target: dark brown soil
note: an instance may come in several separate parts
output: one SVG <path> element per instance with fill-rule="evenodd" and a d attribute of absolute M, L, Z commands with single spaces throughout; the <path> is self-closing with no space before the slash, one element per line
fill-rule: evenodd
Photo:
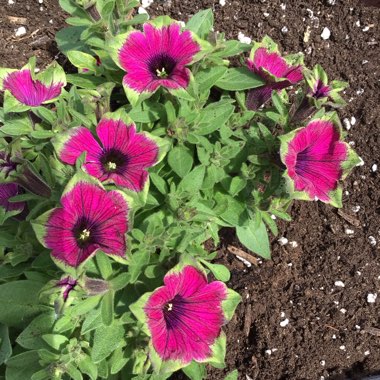
<path fill-rule="evenodd" d="M 156 0 L 148 10 L 157 14 L 167 13 L 184 22 L 199 9 L 214 8 L 217 30 L 227 32 L 227 36 L 235 38 L 242 32 L 253 39 L 258 39 L 267 34 L 277 41 L 285 53 L 304 51 L 307 65 L 322 64 L 331 78 L 349 81 L 350 87 L 344 96 L 350 105 L 340 112 L 342 119 L 356 117 L 356 122 L 348 132 L 347 140 L 353 143 L 357 151 L 364 161 L 364 165 L 357 168 L 345 183 L 345 196 L 343 213 L 321 203 L 295 203 L 291 211 L 294 222 L 280 224 L 280 235 L 298 243 L 297 248 L 290 244 L 282 246 L 273 238 L 273 260 L 248 268 L 226 249 L 229 244 L 240 247 L 231 231 L 223 231 L 218 261 L 230 267 L 232 275 L 229 285 L 242 295 L 243 300 L 234 318 L 225 329 L 228 337 L 227 366 L 225 370 L 210 370 L 208 378 L 212 380 L 222 380 L 225 374 L 236 368 L 241 379 L 276 380 L 364 379 L 367 375 L 380 374 L 380 319 L 380 232 L 379 171 L 372 171 L 372 164 L 380 165 L 379 145 L 380 141 L 379 76 L 379 27 L 380 11 L 375 8 L 363 8 L 354 0 L 329 1 L 325 0 L 226 0 L 226 5 L 222 7 L 217 0 Z M 37 0 L 16 1 L 14 5 L 6 5 L 4 13 L 0 19 L 0 66 L 22 66 L 31 54 L 36 54 L 41 65 L 54 58 L 57 52 L 52 40 L 43 46 L 30 46 L 31 42 L 45 35 L 52 38 L 55 30 L 62 26 L 63 14 L 59 9 L 56 0 L 44 0 L 45 11 L 41 12 Z M 21 38 L 14 38 L 15 26 L 8 21 L 6 16 L 28 17 L 28 34 Z M 331 37 L 324 42 L 320 36 L 324 26 L 330 29 Z M 367 303 L 369 293 L 379 295 L 375 303 Z M 311 34 L 308 42 L 304 42 L 304 35 L 309 25 Z M 345 288 L 335 286 L 335 281 L 343 281 Z M 290 323 L 284 327 L 279 324 L 287 318 Z M 370 245 L 370 236 L 375 240 L 377 245 Z M 309 8 L 318 19 L 311 18 Z M 287 34 L 280 31 L 285 26 L 288 30 Z"/>

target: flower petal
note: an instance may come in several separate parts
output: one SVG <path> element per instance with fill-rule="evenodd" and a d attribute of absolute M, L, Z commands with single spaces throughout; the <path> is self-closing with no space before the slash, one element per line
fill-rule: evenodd
<path fill-rule="evenodd" d="M 9 198 L 13 197 L 20 194 L 20 189 L 18 185 L 14 183 L 2 183 L 4 184 L 0 184 L 0 206 L 4 208 L 5 208 L 6 211 L 13 211 L 17 210 L 21 211 L 23 210 L 25 206 L 25 202 L 9 202 Z"/>

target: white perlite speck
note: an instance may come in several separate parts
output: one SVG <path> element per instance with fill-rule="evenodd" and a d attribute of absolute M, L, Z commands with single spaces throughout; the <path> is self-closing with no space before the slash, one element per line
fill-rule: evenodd
<path fill-rule="evenodd" d="M 344 127 L 345 125 L 346 130 L 350 130 L 351 128 L 351 124 L 348 118 L 344 118 L 343 121 Z"/>
<path fill-rule="evenodd" d="M 350 120 L 350 122 L 352 126 L 355 125 L 356 121 L 356 119 L 353 115 Z"/>
<path fill-rule="evenodd" d="M 280 326 L 282 327 L 286 327 L 289 323 L 289 319 L 287 317 L 286 319 L 280 322 Z"/>
<path fill-rule="evenodd" d="M 345 286 L 345 284 L 341 281 L 335 281 L 334 285 L 337 287 L 341 287 L 344 288 Z"/>
<path fill-rule="evenodd" d="M 298 247 L 298 243 L 295 241 L 290 241 L 289 244 L 292 248 L 294 248 Z"/>
<path fill-rule="evenodd" d="M 236 254 L 236 258 L 243 262 L 249 269 L 252 265 L 250 262 L 243 258 L 237 255 Z"/>
<path fill-rule="evenodd" d="M 279 244 L 282 246 L 286 245 L 287 243 L 288 245 L 288 239 L 284 237 L 280 237 L 278 240 Z"/>
<path fill-rule="evenodd" d="M 378 168 L 377 164 L 373 164 L 371 168 L 372 170 L 372 172 L 376 172 Z"/>
<path fill-rule="evenodd" d="M 361 326 L 359 325 L 355 325 L 355 328 L 358 330 L 362 329 L 361 328 Z"/>
<path fill-rule="evenodd" d="M 284 26 L 281 30 L 282 33 L 284 34 L 288 33 L 288 29 L 287 26 Z"/>
<path fill-rule="evenodd" d="M 325 366 L 326 362 L 325 360 L 321 360 L 320 362 L 321 366 Z"/>
<path fill-rule="evenodd" d="M 376 246 L 377 242 L 374 236 L 369 236 L 368 239 L 371 246 Z"/>
<path fill-rule="evenodd" d="M 8 0 L 8 4 L 11 5 L 13 5 L 15 2 L 12 0 Z"/>
<path fill-rule="evenodd" d="M 149 7 L 153 2 L 153 0 L 142 0 L 141 3 L 142 7 L 145 8 Z"/>
<path fill-rule="evenodd" d="M 141 14 L 147 14 L 148 13 L 145 8 L 141 7 L 138 8 L 138 13 Z"/>
<path fill-rule="evenodd" d="M 368 350 L 364 352 L 365 357 L 366 356 L 370 355 L 370 351 Z"/>
<path fill-rule="evenodd" d="M 23 26 L 19 27 L 15 32 L 15 36 L 18 37 L 25 35 L 27 32 L 25 27 Z"/>
<path fill-rule="evenodd" d="M 361 207 L 360 205 L 357 205 L 352 207 L 352 211 L 355 213 L 359 212 Z"/>
<path fill-rule="evenodd" d="M 341 308 L 339 311 L 343 314 L 346 314 L 347 310 L 345 308 Z"/>
<path fill-rule="evenodd" d="M 375 303 L 377 298 L 377 294 L 375 293 L 369 293 L 367 296 L 367 302 L 370 303 Z"/>
<path fill-rule="evenodd" d="M 345 232 L 347 235 L 351 235 L 354 234 L 354 230 L 347 228 L 346 227 Z"/>
<path fill-rule="evenodd" d="M 370 29 L 369 26 L 365 26 L 362 30 L 364 32 L 366 32 Z"/>
<path fill-rule="evenodd" d="M 341 350 L 346 350 L 346 347 L 343 345 L 342 345 L 338 348 Z"/>
<path fill-rule="evenodd" d="M 219 3 L 222 7 L 226 5 L 226 0 L 219 0 Z"/>
<path fill-rule="evenodd" d="M 331 32 L 329 28 L 325 27 L 322 32 L 321 35 L 322 39 L 326 40 L 330 38 L 331 34 Z"/>
<path fill-rule="evenodd" d="M 286 9 L 286 4 L 282 3 L 281 2 L 280 7 L 284 12 Z"/>
<path fill-rule="evenodd" d="M 240 32 L 238 34 L 238 40 L 243 43 L 250 44 L 251 44 L 252 40 L 251 38 L 244 35 L 244 33 Z"/>

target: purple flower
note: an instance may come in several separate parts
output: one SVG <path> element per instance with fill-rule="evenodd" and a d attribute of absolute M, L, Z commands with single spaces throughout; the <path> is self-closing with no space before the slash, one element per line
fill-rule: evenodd
<path fill-rule="evenodd" d="M 74 289 L 77 284 L 77 280 L 74 279 L 69 276 L 67 277 L 66 277 L 57 282 L 57 286 L 62 288 L 62 291 L 63 301 L 66 302 L 68 298 L 71 291 L 74 290 Z"/>
<path fill-rule="evenodd" d="M 85 151 L 87 152 L 84 169 L 91 175 L 106 183 L 112 183 L 136 191 L 141 191 L 148 177 L 148 173 L 146 169 L 156 164 L 159 150 L 157 144 L 142 133 L 137 133 L 136 128 L 134 124 L 127 125 L 120 119 L 115 120 L 106 118 L 103 118 L 98 125 L 96 130 L 100 143 L 95 139 L 89 129 L 82 127 L 73 128 L 68 131 L 68 135 L 61 136 L 61 140 L 66 140 L 63 144 L 57 148 L 60 159 L 67 164 L 74 165 L 79 156 Z"/>
<path fill-rule="evenodd" d="M 320 99 L 326 97 L 328 97 L 331 91 L 331 88 L 327 85 L 325 85 L 320 79 L 318 80 L 317 80 L 312 91 L 310 95 L 314 98 L 316 99 Z"/>
<path fill-rule="evenodd" d="M 171 89 L 187 88 L 190 80 L 190 70 L 186 67 L 193 59 L 194 55 L 200 51 L 200 46 L 193 39 L 190 31 L 185 31 L 181 32 L 180 27 L 176 22 L 170 25 L 157 28 L 150 24 L 143 24 L 144 32 L 136 31 L 130 33 L 120 49 L 118 56 L 119 64 L 127 73 L 124 77 L 123 81 L 125 86 L 139 93 L 145 92 L 153 92 L 161 86 Z"/>
<path fill-rule="evenodd" d="M 299 195 L 298 198 L 311 200 L 318 199 L 328 203 L 334 203 L 338 186 L 338 181 L 345 177 L 347 171 L 353 167 L 358 161 L 356 154 L 350 149 L 348 145 L 341 141 L 340 130 L 333 122 L 324 120 L 314 120 L 305 127 L 293 131 L 288 134 L 281 137 L 281 158 L 287 169 L 286 175 L 291 184 L 291 188 Z"/>
<path fill-rule="evenodd" d="M 61 92 L 62 88 L 65 84 L 63 81 L 56 82 L 52 80 L 44 83 L 41 80 L 33 79 L 32 74 L 30 69 L 23 69 L 21 70 L 8 73 L 3 80 L 3 90 L 9 90 L 12 95 L 21 103 L 28 106 L 36 107 L 59 96 Z"/>
<path fill-rule="evenodd" d="M 188 363 L 193 360 L 204 361 L 212 355 L 211 347 L 220 334 L 222 325 L 226 322 L 222 306 L 222 302 L 227 298 L 227 288 L 222 282 L 216 281 L 208 283 L 205 275 L 193 266 L 185 266 L 180 272 L 167 274 L 164 279 L 164 286 L 154 291 L 150 296 L 144 308 L 148 325 L 152 338 L 153 347 L 163 361 L 172 360 L 179 360 L 184 364 Z"/>
<path fill-rule="evenodd" d="M 3 207 L 7 212 L 10 211 L 23 211 L 25 206 L 25 202 L 9 202 L 9 199 L 15 196 L 20 194 L 20 188 L 17 184 L 13 183 L 4 183 L 0 184 L 0 207 Z"/>
<path fill-rule="evenodd" d="M 61 262 L 76 268 L 100 249 L 107 254 L 121 257 L 125 256 L 126 246 L 125 234 L 128 229 L 128 206 L 122 195 L 117 191 L 106 192 L 103 188 L 91 183 L 79 181 L 68 191 L 61 198 L 62 207 L 55 209 L 40 217 L 45 223 L 42 239 L 35 227 L 37 235 L 44 246 L 52 250 L 52 256 Z"/>
<path fill-rule="evenodd" d="M 262 46 L 254 51 L 253 58 L 247 61 L 249 70 L 262 78 L 267 83 L 263 86 L 259 87 L 250 90 L 247 99 L 247 105 L 249 109 L 256 110 L 270 99 L 273 89 L 278 91 L 297 83 L 303 79 L 302 70 L 302 65 L 293 66 L 288 64 L 284 58 L 277 52 L 271 52 Z"/>
<path fill-rule="evenodd" d="M 12 160 L 10 154 L 4 151 L 0 151 L 0 173 L 2 177 L 6 179 L 11 173 L 15 171 L 17 167 L 17 163 Z"/>

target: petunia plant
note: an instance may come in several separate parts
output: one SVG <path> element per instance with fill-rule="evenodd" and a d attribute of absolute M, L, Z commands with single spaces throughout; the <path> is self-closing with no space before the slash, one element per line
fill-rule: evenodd
<path fill-rule="evenodd" d="M 343 181 L 360 159 L 346 142 L 337 111 L 345 104 L 341 94 L 347 83 L 328 80 L 326 72 L 317 64 L 312 70 L 305 66 L 302 55 L 284 54 L 279 46 L 267 36 L 252 45 L 226 39 L 224 33 L 214 32 L 212 10 L 202 10 L 184 23 L 164 15 L 152 19 L 137 12 L 139 4 L 137 0 L 60 0 L 61 7 L 69 14 L 67 27 L 57 33 L 57 44 L 67 59 L 63 68 L 54 61 L 38 71 L 34 57 L 22 68 L 0 68 L 0 85 L 2 104 L 0 111 L 0 302 L 5 305 L 0 311 L 0 377 L 10 380 L 79 379 L 166 379 L 180 369 L 192 380 L 206 379 L 211 367 L 224 368 L 228 341 L 224 330 L 240 301 L 240 296 L 226 285 L 231 276 L 228 268 L 218 263 L 217 253 L 221 228 L 229 228 L 251 253 L 270 260 L 270 239 L 277 234 L 276 218 L 290 220 L 289 207 L 293 201 L 319 201 L 341 208 Z M 227 379 L 236 379 L 234 370 Z"/>

